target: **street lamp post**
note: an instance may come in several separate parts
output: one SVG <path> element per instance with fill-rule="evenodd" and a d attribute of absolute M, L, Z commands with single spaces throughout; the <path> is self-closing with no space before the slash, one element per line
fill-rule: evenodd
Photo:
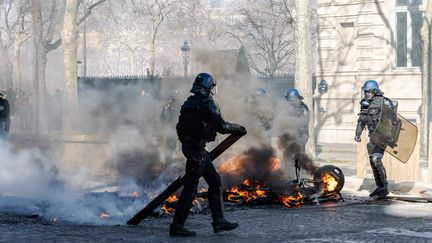
<path fill-rule="evenodd" d="M 185 39 L 183 46 L 181 48 L 183 60 L 184 70 L 184 77 L 187 77 L 188 73 L 188 69 L 190 54 L 190 47 L 189 47 L 187 42 Z"/>

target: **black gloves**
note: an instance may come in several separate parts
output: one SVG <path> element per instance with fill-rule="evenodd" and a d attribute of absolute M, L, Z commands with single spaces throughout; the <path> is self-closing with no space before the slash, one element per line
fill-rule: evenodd
<path fill-rule="evenodd" d="M 238 125 L 239 124 L 226 123 L 223 127 L 223 128 L 225 131 L 225 133 L 228 133 L 242 136 L 246 134 L 247 133 L 246 129 L 242 126 Z"/>
<path fill-rule="evenodd" d="M 246 128 L 240 125 L 238 125 L 239 127 L 235 133 L 235 134 L 240 135 L 242 136 L 247 134 L 247 132 Z"/>
<path fill-rule="evenodd" d="M 357 136 L 357 134 L 354 138 L 355 141 L 360 142 L 361 142 L 361 140 L 360 136 Z"/>

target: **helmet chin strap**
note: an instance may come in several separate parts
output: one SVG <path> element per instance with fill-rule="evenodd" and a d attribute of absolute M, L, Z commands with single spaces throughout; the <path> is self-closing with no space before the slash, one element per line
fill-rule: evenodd
<path fill-rule="evenodd" d="M 212 95 L 213 95 L 217 96 L 218 94 L 218 89 L 216 85 L 214 88 L 215 93 L 214 91 L 214 93 L 212 92 L 211 91 Z"/>
<path fill-rule="evenodd" d="M 217 86 L 214 86 L 214 92 L 212 91 L 213 89 L 209 91 L 210 94 L 216 96 L 218 95 L 218 91 Z"/>

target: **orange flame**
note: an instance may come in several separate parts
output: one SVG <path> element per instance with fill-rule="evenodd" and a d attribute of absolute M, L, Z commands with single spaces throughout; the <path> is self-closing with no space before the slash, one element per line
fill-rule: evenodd
<path fill-rule="evenodd" d="M 167 198 L 169 199 L 166 199 L 166 202 L 173 202 L 177 201 L 177 199 L 176 195 L 172 195 Z"/>
<path fill-rule="evenodd" d="M 245 156 L 239 155 L 230 159 L 219 166 L 219 172 L 225 174 L 239 174 L 241 170 L 240 170 L 242 167 L 243 161 L 245 158 Z"/>
<path fill-rule="evenodd" d="M 174 208 L 170 207 L 168 207 L 165 203 L 161 208 L 161 209 L 164 214 L 168 214 L 174 212 L 175 210 Z"/>
<path fill-rule="evenodd" d="M 327 192 L 331 192 L 335 191 L 336 187 L 337 187 L 338 183 L 334 177 L 330 174 L 326 173 L 321 176 L 321 180 L 324 185 L 324 190 Z"/>
<path fill-rule="evenodd" d="M 166 203 L 170 203 L 178 201 L 177 200 L 177 199 L 176 195 L 172 195 L 167 198 L 165 202 L 166 202 L 163 206 L 162 205 L 161 209 L 164 214 L 168 214 L 174 212 L 175 210 L 175 208 L 167 206 L 167 204 Z"/>
<path fill-rule="evenodd" d="M 299 207 L 304 203 L 303 200 L 303 199 L 305 196 L 299 192 L 298 191 L 297 195 L 293 196 L 292 195 L 286 196 L 282 196 L 279 198 L 280 202 L 284 204 L 285 206 L 290 207 L 298 208 Z"/>
<path fill-rule="evenodd" d="M 219 167 L 219 172 L 223 174 L 231 174 L 238 175 L 241 173 L 244 161 L 247 157 L 243 155 L 238 155 L 226 161 L 222 164 Z M 273 173 L 281 168 L 281 162 L 278 158 L 274 157 L 271 157 L 269 163 L 270 161 L 270 169 Z"/>
<path fill-rule="evenodd" d="M 278 171 L 281 167 L 281 162 L 278 158 L 274 157 L 272 157 L 271 160 L 271 171 L 273 172 Z"/>
<path fill-rule="evenodd" d="M 252 186 L 252 183 L 247 179 L 245 179 L 242 184 L 246 186 Z"/>
<path fill-rule="evenodd" d="M 253 183 L 249 180 L 245 179 L 242 184 L 242 186 L 245 186 L 250 188 L 248 189 L 241 189 L 238 187 L 234 187 L 228 190 L 229 193 L 227 197 L 228 201 L 235 202 L 241 202 L 242 200 L 245 202 L 249 202 L 259 198 L 267 197 L 267 191 L 261 189 L 260 190 L 261 186 L 257 181 Z"/>
<path fill-rule="evenodd" d="M 103 211 L 100 213 L 100 218 L 104 220 L 107 220 L 110 216 L 107 212 Z"/>
<path fill-rule="evenodd" d="M 132 198 L 133 197 L 138 198 L 140 194 L 139 193 L 138 191 L 135 191 L 131 193 Z"/>

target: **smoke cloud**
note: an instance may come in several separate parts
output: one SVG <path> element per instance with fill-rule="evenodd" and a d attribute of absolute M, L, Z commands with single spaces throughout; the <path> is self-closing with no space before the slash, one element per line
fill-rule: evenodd
<path fill-rule="evenodd" d="M 242 184 L 245 179 L 252 183 L 256 183 L 260 185 L 266 185 L 277 186 L 286 183 L 286 178 L 280 167 L 280 162 L 276 157 L 275 150 L 268 145 L 263 145 L 260 147 L 253 147 L 245 151 L 241 154 L 228 161 L 220 166 L 219 169 L 221 173 L 225 188 L 236 186 Z"/>
<path fill-rule="evenodd" d="M 0 185 L 1 193 L 0 208 L 6 211 L 24 201 L 22 205 L 14 208 L 22 213 L 42 215 L 43 219 L 94 224 L 113 224 L 124 223 L 147 203 L 151 196 L 161 191 L 178 176 L 184 174 L 185 161 L 175 129 L 181 105 L 188 95 L 193 80 L 181 83 L 168 79 L 157 79 L 148 85 L 137 82 L 121 85 L 108 84 L 103 80 L 95 80 L 93 88 L 86 87 L 79 91 L 79 132 L 83 136 L 63 138 L 58 134 L 52 135 L 55 141 L 49 136 L 40 139 L 50 140 L 48 147 L 38 143 L 30 149 L 20 145 L 21 141 L 15 140 L 0 147 L 0 155 L 4 160 L 0 174 Z M 251 76 L 247 70 L 235 70 L 235 60 L 228 67 L 232 68 L 221 69 L 216 58 L 202 61 L 206 68 L 201 70 L 211 73 L 218 81 L 219 94 L 214 97 L 225 120 L 243 125 L 247 128 L 248 134 L 224 153 L 215 163 L 217 167 L 225 161 L 236 156 L 242 156 L 241 177 L 224 177 L 224 185 L 239 185 L 245 179 L 264 181 L 277 186 L 294 176 L 293 155 L 297 155 L 303 168 L 312 173 L 315 168 L 311 159 L 304 154 L 300 153 L 294 137 L 287 135 L 286 131 L 296 130 L 298 123 L 284 112 L 287 108 L 284 98 L 270 89 L 264 96 L 256 96 L 256 88 L 265 88 L 263 82 Z M 275 160 L 278 156 L 278 148 L 283 154 L 279 168 L 275 169 Z M 219 135 L 216 141 L 208 146 L 208 151 L 222 140 L 223 136 Z M 100 212 L 108 212 L 110 217 L 107 221 L 100 218 Z M 281 138 L 279 147 L 275 142 L 280 134 L 284 134 Z M 130 196 L 137 191 L 139 196 Z M 205 56 L 205 50 L 199 53 Z"/>
<path fill-rule="evenodd" d="M 314 163 L 313 159 L 306 153 L 302 152 L 301 147 L 296 138 L 296 137 L 289 133 L 285 133 L 280 135 L 278 144 L 283 153 L 283 158 L 285 166 L 291 168 L 295 168 L 295 161 L 297 160 L 300 167 L 305 170 L 312 176 L 318 168 Z M 294 176 L 296 174 L 290 174 L 290 176 Z M 289 171 L 293 170 L 286 170 Z"/>

